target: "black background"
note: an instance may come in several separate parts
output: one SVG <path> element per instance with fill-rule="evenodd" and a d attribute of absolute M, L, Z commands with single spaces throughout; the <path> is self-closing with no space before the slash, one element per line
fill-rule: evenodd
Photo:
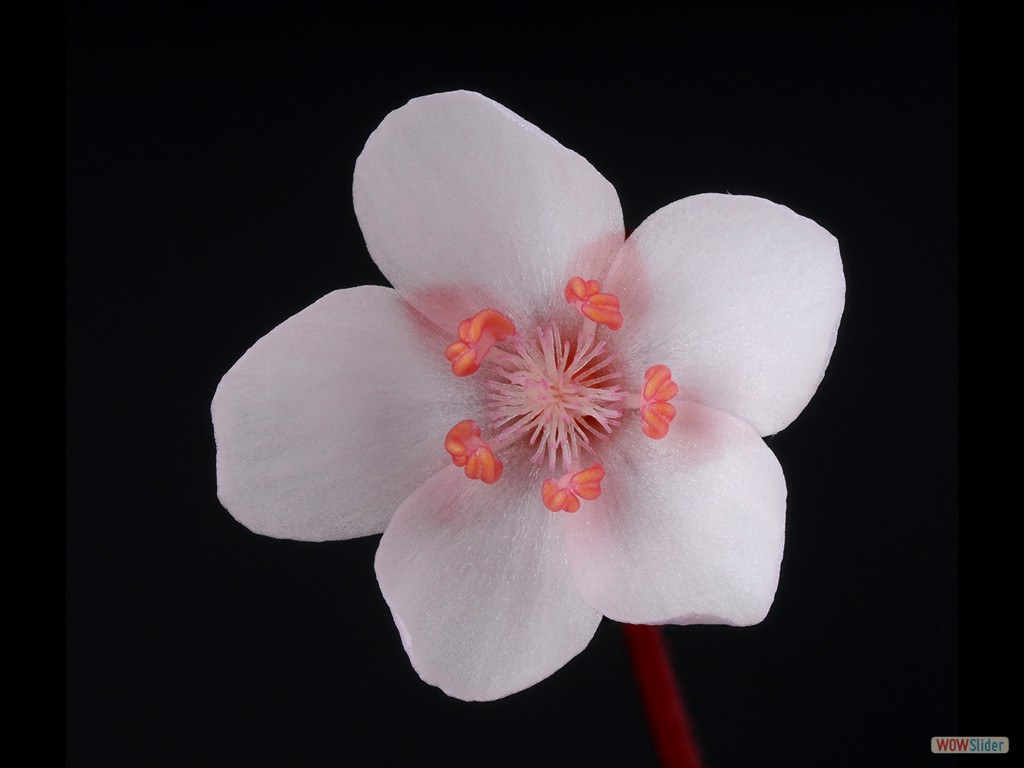
<path fill-rule="evenodd" d="M 458 88 L 477 90 L 506 105 L 591 161 L 618 188 L 628 228 L 672 200 L 708 190 L 766 196 L 816 220 L 839 238 L 847 280 L 847 305 L 833 362 L 815 398 L 793 426 L 768 441 L 786 471 L 789 493 L 786 554 L 777 599 L 765 623 L 753 628 L 671 627 L 666 632 L 708 766 L 951 764 L 928 753 L 930 736 L 985 731 L 1009 736 L 1007 719 L 975 683 L 1003 658 L 992 653 L 983 576 L 968 583 L 978 598 L 958 607 L 956 438 L 957 16 L 952 3 L 692 8 L 597 21 L 594 11 L 486 11 L 472 24 L 378 3 L 374 20 L 310 5 L 72 3 L 67 10 L 68 435 L 67 614 L 68 763 L 77 766 L 654 765 L 655 759 L 617 625 L 605 620 L 588 649 L 548 680 L 498 703 L 464 704 L 421 682 L 409 665 L 372 571 L 377 538 L 314 545 L 261 538 L 235 523 L 217 501 L 209 403 L 221 375 L 265 332 L 334 288 L 385 282 L 366 253 L 351 205 L 351 169 L 365 139 L 385 115 L 414 96 Z"/>

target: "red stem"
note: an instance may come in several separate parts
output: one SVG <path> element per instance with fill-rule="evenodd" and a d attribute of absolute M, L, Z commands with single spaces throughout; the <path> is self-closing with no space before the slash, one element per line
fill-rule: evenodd
<path fill-rule="evenodd" d="M 696 742 L 692 733 L 692 729 L 670 661 L 661 631 L 658 626 L 623 624 L 630 655 L 652 734 L 663 768 L 700 768 L 700 761 Z"/>

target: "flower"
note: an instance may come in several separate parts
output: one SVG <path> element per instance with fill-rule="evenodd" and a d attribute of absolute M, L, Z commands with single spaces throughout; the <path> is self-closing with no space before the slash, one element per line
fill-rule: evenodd
<path fill-rule="evenodd" d="M 369 139 L 354 168 L 354 205 L 370 254 L 395 288 L 366 286 L 330 293 L 259 340 L 222 379 L 213 402 L 219 497 L 234 517 L 258 534 L 315 541 L 383 533 L 374 567 L 411 662 L 424 680 L 463 700 L 488 700 L 508 695 L 547 677 L 586 647 L 603 615 L 627 623 L 758 623 L 773 602 L 783 550 L 786 488 L 778 462 L 761 438 L 788 426 L 816 391 L 832 351 L 845 296 L 837 241 L 817 224 L 765 199 L 715 194 L 692 196 L 659 209 L 626 238 L 616 190 L 585 160 L 504 107 L 478 94 L 456 91 L 416 99 L 387 116 Z"/>

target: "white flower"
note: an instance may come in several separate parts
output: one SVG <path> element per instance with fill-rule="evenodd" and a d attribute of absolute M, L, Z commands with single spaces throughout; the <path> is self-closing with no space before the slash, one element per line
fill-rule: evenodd
<path fill-rule="evenodd" d="M 219 497 L 236 519 L 260 534 L 306 540 L 340 539 L 384 532 L 375 561 L 378 579 L 413 664 L 423 679 L 462 699 L 485 700 L 510 695 L 552 674 L 588 644 L 602 616 L 629 623 L 757 623 L 767 614 L 776 590 L 784 540 L 785 482 L 777 460 L 760 438 L 788 426 L 814 394 L 831 354 L 844 301 L 843 273 L 836 240 L 815 223 L 765 199 L 699 194 L 656 211 L 626 240 L 616 191 L 587 161 L 500 105 L 475 93 L 457 92 L 419 98 L 390 114 L 371 136 L 355 166 L 354 204 L 370 253 L 395 289 L 369 286 L 332 292 L 258 341 L 223 378 L 213 402 Z"/>

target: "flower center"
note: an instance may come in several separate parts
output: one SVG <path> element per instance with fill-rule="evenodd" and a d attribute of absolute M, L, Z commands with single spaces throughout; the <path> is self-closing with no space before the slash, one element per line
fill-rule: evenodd
<path fill-rule="evenodd" d="M 676 410 L 669 402 L 679 391 L 667 366 L 657 364 L 648 370 L 638 392 L 630 393 L 603 333 L 617 330 L 624 324 L 617 296 L 601 292 L 599 282 L 572 276 L 564 289 L 565 300 L 583 316 L 576 331 L 567 333 L 557 321 L 542 322 L 527 335 L 520 334 L 510 319 L 494 309 L 485 309 L 459 324 L 458 339 L 444 351 L 455 375 L 461 377 L 477 374 L 486 360 L 486 425 L 488 438 L 473 419 L 465 419 L 448 432 L 444 444 L 455 465 L 464 468 L 467 476 L 490 484 L 499 481 L 504 467 L 497 455 L 513 443 L 524 439 L 534 448 L 532 462 L 545 462 L 553 473 L 560 463 L 563 474 L 544 481 L 541 491 L 543 504 L 552 511 L 577 512 L 581 501 L 599 498 L 606 468 L 596 460 L 595 441 L 606 439 L 621 423 L 625 410 L 640 410 L 643 433 L 656 440 L 665 437 Z"/>
<path fill-rule="evenodd" d="M 533 461 L 546 460 L 552 472 L 560 461 L 565 473 L 578 466 L 583 452 L 592 453 L 591 438 L 606 438 L 620 423 L 627 394 L 619 384 L 614 355 L 608 352 L 605 340 L 596 338 L 593 322 L 586 322 L 573 339 L 565 339 L 556 323 L 539 326 L 529 338 L 517 334 L 512 340 L 512 350 L 496 357 L 491 378 L 488 382 L 487 421 L 496 445 L 504 445 L 527 435 L 531 445 L 536 445 Z"/>

